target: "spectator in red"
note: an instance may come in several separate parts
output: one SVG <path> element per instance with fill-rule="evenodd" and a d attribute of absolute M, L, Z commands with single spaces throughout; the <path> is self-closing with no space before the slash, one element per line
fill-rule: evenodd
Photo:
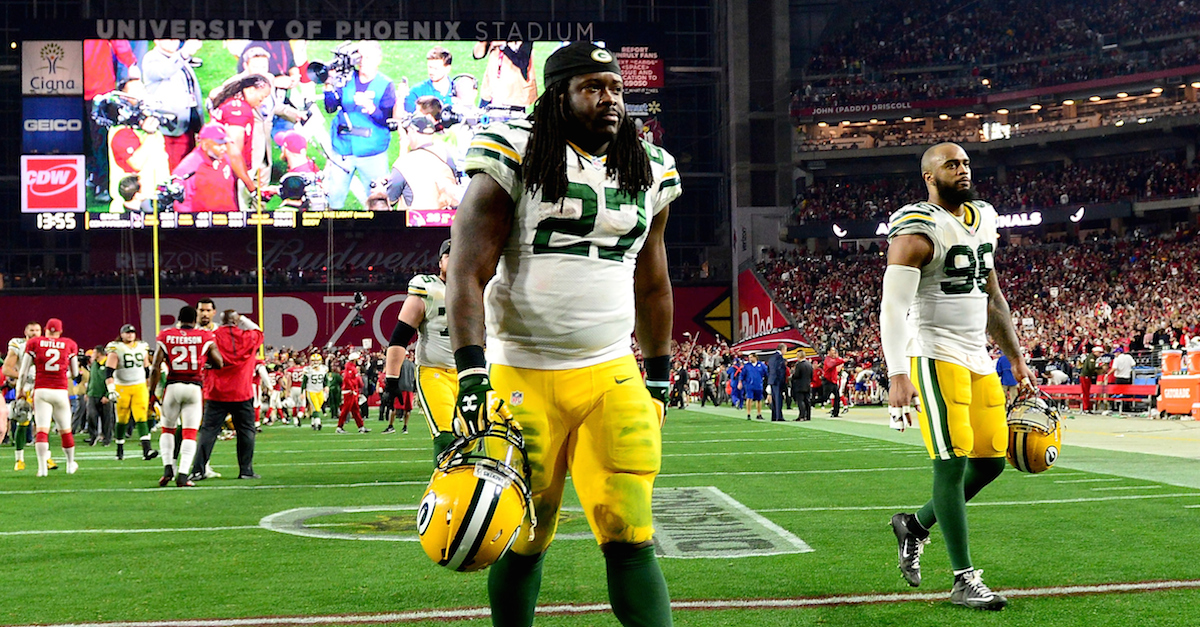
<path fill-rule="evenodd" d="M 358 402 L 358 397 L 363 386 L 363 382 L 358 369 L 356 361 L 359 357 L 359 353 L 351 353 L 343 370 L 343 375 L 341 387 L 343 398 L 343 402 L 338 421 L 336 432 L 340 434 L 346 433 L 344 427 L 348 413 L 352 413 L 360 433 L 368 433 L 369 429 L 365 427 Z"/>
<path fill-rule="evenodd" d="M 229 212 L 238 210 L 237 199 L 235 195 L 234 176 L 226 150 L 227 132 L 224 126 L 211 122 L 200 129 L 198 146 L 182 160 L 172 173 L 173 177 L 183 179 L 184 199 L 174 205 L 175 211 L 181 213 L 206 212 Z"/>
<path fill-rule="evenodd" d="M 835 418 L 839 416 L 841 404 L 840 400 L 841 392 L 839 388 L 841 366 L 845 363 L 839 356 L 838 349 L 830 347 L 823 362 L 823 374 L 822 397 L 832 394 L 832 401 L 833 405 L 830 416 Z"/>
<path fill-rule="evenodd" d="M 253 384 L 258 352 L 265 338 L 262 331 L 251 319 L 241 316 L 236 310 L 228 309 L 221 314 L 221 325 L 214 333 L 217 347 L 226 364 L 221 368 L 208 371 L 204 379 L 205 412 L 198 439 L 198 448 L 190 479 L 196 481 L 204 480 L 204 470 L 209 460 L 215 442 L 227 415 L 231 416 L 237 435 L 237 453 L 239 468 L 239 479 L 257 479 L 261 477 L 253 471 L 253 457 L 256 432 L 252 400 L 257 391 Z"/>
<path fill-rule="evenodd" d="M 140 78 L 140 69 L 128 40 L 110 40 L 90 39 L 84 41 L 84 95 L 86 106 L 90 108 L 92 99 L 116 89 L 116 62 L 127 67 L 130 78 Z M 92 158 L 89 162 L 89 183 L 98 202 L 110 202 L 108 170 L 107 132 L 91 115 L 87 116 L 89 149 Z"/>

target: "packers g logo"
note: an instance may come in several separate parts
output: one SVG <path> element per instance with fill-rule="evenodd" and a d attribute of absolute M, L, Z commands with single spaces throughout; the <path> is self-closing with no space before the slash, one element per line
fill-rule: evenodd
<path fill-rule="evenodd" d="M 600 63 L 609 63 L 613 61 L 613 58 L 610 52 L 601 48 L 597 48 L 590 55 L 593 60 Z"/>
<path fill-rule="evenodd" d="M 437 498 L 436 493 L 430 492 L 425 497 L 420 504 L 417 513 L 417 530 L 419 535 L 423 535 L 430 523 Z"/>
<path fill-rule="evenodd" d="M 1057 447 L 1053 446 L 1049 446 L 1045 452 L 1045 462 L 1047 467 L 1052 466 L 1055 462 L 1058 455 L 1058 451 Z"/>

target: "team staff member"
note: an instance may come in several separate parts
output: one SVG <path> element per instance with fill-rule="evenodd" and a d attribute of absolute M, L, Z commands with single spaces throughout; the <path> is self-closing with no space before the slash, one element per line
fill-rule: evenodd
<path fill-rule="evenodd" d="M 745 400 L 745 407 L 747 414 L 747 420 L 751 419 L 751 409 L 755 408 L 756 412 L 755 418 L 762 420 L 762 406 L 764 395 L 764 386 L 767 376 L 767 366 L 758 360 L 757 352 L 749 352 L 749 360 L 742 368 L 740 382 L 743 396 Z"/>
<path fill-rule="evenodd" d="M 835 347 L 830 347 L 822 364 L 823 381 L 821 391 L 822 397 L 827 399 L 832 394 L 832 408 L 830 416 L 836 418 L 840 414 L 841 398 L 840 374 L 844 363 Z"/>
<path fill-rule="evenodd" d="M 811 363 L 807 358 L 802 356 L 794 368 L 791 375 L 791 390 L 793 398 L 796 403 L 798 411 L 797 421 L 811 421 L 811 389 L 814 369 Z"/>
<path fill-rule="evenodd" d="M 234 427 L 237 433 L 237 455 L 239 467 L 239 479 L 260 479 L 253 469 L 253 459 L 256 431 L 253 418 L 252 397 L 257 393 L 252 382 L 257 361 L 257 353 L 263 342 L 263 331 L 252 321 L 231 309 L 222 312 L 221 325 L 214 334 L 216 346 L 224 361 L 222 368 L 209 370 L 204 374 L 206 393 L 204 415 L 198 436 L 198 449 L 189 478 L 193 481 L 203 478 L 214 444 L 227 415 L 232 416 Z"/>
<path fill-rule="evenodd" d="M 390 398 L 400 397 L 399 377 L 403 363 L 408 353 L 407 347 L 414 335 L 418 335 L 416 350 L 417 378 L 416 388 L 433 438 L 434 459 L 453 442 L 452 422 L 454 415 L 454 405 L 459 389 L 457 372 L 451 347 L 447 315 L 446 280 L 451 248 L 451 239 L 446 239 L 439 248 L 439 274 L 416 275 L 409 283 L 406 297 L 386 351 L 385 374 L 385 390 Z"/>
<path fill-rule="evenodd" d="M 909 412 L 915 398 L 921 398 L 918 413 L 923 438 L 933 462 L 933 498 L 915 514 L 898 513 L 890 520 L 899 544 L 900 568 L 909 585 L 920 585 L 919 558 L 934 523 L 940 524 L 954 574 L 951 602 L 973 608 L 997 610 L 1006 606 L 1006 598 L 989 590 L 973 566 L 968 544 L 966 503 L 1004 471 L 1008 435 L 1004 394 L 987 350 L 988 334 L 1011 361 L 1014 375 L 1028 386 L 1035 380 L 1022 355 L 1007 301 L 1001 292 L 992 259 L 998 235 L 995 209 L 989 204 L 975 199 L 969 158 L 959 145 L 944 142 L 927 150 L 921 159 L 922 173 L 929 194 L 928 201 L 907 205 L 891 216 L 887 267 L 884 277 L 880 319 L 882 346 L 890 376 L 889 409 L 901 428 L 910 423 Z"/>
<path fill-rule="evenodd" d="M 363 388 L 363 380 L 359 373 L 356 361 L 359 357 L 359 353 L 351 353 L 345 366 L 343 375 L 338 383 L 340 387 L 339 394 L 345 397 L 346 401 L 339 411 L 331 407 L 331 415 L 338 415 L 337 433 L 345 433 L 344 425 L 349 414 L 352 414 L 361 434 L 371 431 L 365 427 L 358 402 L 359 395 Z M 334 386 L 331 382 L 331 391 Z"/>
<path fill-rule="evenodd" d="M 226 151 L 228 135 L 225 126 L 211 122 L 200 129 L 198 147 L 187 155 L 173 171 L 172 176 L 183 180 L 184 198 L 175 204 L 175 211 L 181 213 L 204 212 L 228 212 L 237 210 L 235 176 Z"/>
<path fill-rule="evenodd" d="M 157 336 L 155 356 L 151 368 L 150 387 L 157 390 L 164 364 L 168 370 L 162 399 L 151 398 L 152 405 L 161 400 L 163 420 L 160 445 L 163 455 L 164 472 L 159 484 L 163 488 L 173 479 L 178 487 L 192 487 L 196 485 L 187 478 L 196 450 L 196 440 L 202 417 L 202 377 L 205 363 L 219 369 L 225 364 L 216 346 L 213 332 L 196 328 L 197 310 L 185 305 L 179 312 L 178 327 L 164 330 Z M 182 439 L 177 473 L 174 453 L 177 428 Z"/>
<path fill-rule="evenodd" d="M 17 398 L 21 398 L 29 393 L 27 373 L 32 372 L 34 381 L 32 393 L 35 427 L 35 447 L 38 463 L 36 475 L 40 477 L 48 475 L 49 443 L 49 432 L 52 421 L 59 432 L 69 474 L 75 473 L 79 466 L 74 460 L 75 445 L 71 427 L 71 414 L 69 396 L 70 381 L 78 376 L 78 345 L 71 339 L 62 337 L 63 327 L 61 320 L 52 317 L 45 325 L 45 336 L 31 338 L 25 344 L 16 391 Z"/>
<path fill-rule="evenodd" d="M 129 420 L 133 420 L 142 447 L 144 460 L 152 460 L 160 454 L 152 449 L 150 431 L 148 423 L 149 405 L 149 394 L 146 382 L 146 370 L 150 363 L 149 347 L 146 342 L 138 340 L 136 329 L 132 324 L 124 324 L 120 330 L 120 341 L 110 343 L 106 349 L 108 353 L 105 363 L 105 380 L 110 399 L 115 396 L 116 408 L 116 456 L 118 460 L 124 459 L 124 444 Z"/>
<path fill-rule="evenodd" d="M 493 625 L 528 627 L 533 621 L 545 553 L 553 537 L 568 469 L 590 526 L 605 557 L 612 610 L 623 625 L 671 626 L 669 592 L 654 555 L 651 494 L 661 460 L 661 431 L 668 383 L 673 305 L 664 241 L 669 204 L 681 191 L 672 156 L 639 140 L 624 107 L 620 69 L 612 54 L 585 41 L 559 48 L 545 63 L 545 88 L 531 120 L 492 126 L 476 135 L 466 161 L 471 183 L 452 228 L 454 242 L 447 291 L 451 339 L 459 375 L 459 410 L 467 423 L 487 420 L 486 409 L 493 394 L 511 406 L 513 418 L 522 425 L 532 476 L 533 503 L 538 522 L 533 540 L 519 533 L 510 551 L 490 569 L 488 586 Z M 629 338 L 635 332 L 646 362 L 647 386 L 638 385 L 641 375 Z M 570 212 L 589 207 L 605 218 L 593 222 L 584 214 Z M 561 218 L 544 219 L 546 206 L 561 208 Z"/>
<path fill-rule="evenodd" d="M 786 347 L 784 344 L 779 344 L 768 360 L 768 384 L 771 388 L 771 409 L 772 421 L 783 421 L 784 399 L 787 395 L 785 388 L 787 384 L 787 369 L 786 362 L 782 354 Z"/>

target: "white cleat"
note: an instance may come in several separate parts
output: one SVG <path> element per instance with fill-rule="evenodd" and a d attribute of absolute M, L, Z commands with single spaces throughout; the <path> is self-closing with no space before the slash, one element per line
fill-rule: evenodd
<path fill-rule="evenodd" d="M 68 466 L 67 470 L 67 474 L 74 474 L 78 471 L 79 467 L 77 462 L 72 461 Z"/>

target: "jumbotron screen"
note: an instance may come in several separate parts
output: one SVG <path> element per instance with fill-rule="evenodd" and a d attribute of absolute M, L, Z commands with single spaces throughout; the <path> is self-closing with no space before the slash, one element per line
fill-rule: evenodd
<path fill-rule="evenodd" d="M 466 151 L 475 131 L 485 124 L 526 115 L 541 89 L 541 66 L 558 42 L 417 41 L 85 40 L 84 49 L 85 114 L 90 137 L 86 151 L 88 228 L 139 226 L 157 220 L 162 227 L 238 227 L 257 223 L 287 227 L 314 225 L 325 219 L 371 218 L 382 212 L 405 212 L 409 226 L 448 226 L 468 182 L 463 172 Z"/>

